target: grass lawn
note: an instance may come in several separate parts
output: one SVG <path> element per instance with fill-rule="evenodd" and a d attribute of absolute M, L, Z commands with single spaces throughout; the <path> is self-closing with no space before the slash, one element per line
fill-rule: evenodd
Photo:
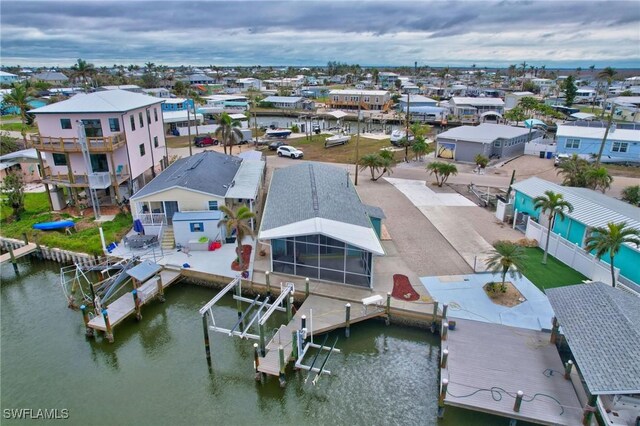
<path fill-rule="evenodd" d="M 71 217 L 70 215 L 50 212 L 46 193 L 26 193 L 25 198 L 25 211 L 18 222 L 13 219 L 11 208 L 3 206 L 0 212 L 0 235 L 11 238 L 23 239 L 23 233 L 26 233 L 30 241 L 36 241 L 40 244 L 53 248 L 59 248 L 84 253 L 102 255 L 102 248 L 98 228 L 98 224 L 94 222 L 93 217 Z M 101 223 L 104 232 L 106 242 L 119 241 L 128 231 L 132 226 L 132 218 L 130 214 L 119 213 L 113 221 Z M 76 230 L 70 236 L 63 231 L 42 231 L 33 229 L 31 225 L 41 222 L 56 221 L 63 219 L 70 219 L 76 221 Z"/>
<path fill-rule="evenodd" d="M 17 123 L 13 122 L 15 123 L 4 123 L 0 124 L 0 130 L 7 131 L 18 131 L 18 132 L 22 131 L 22 123 Z M 26 132 L 29 133 L 37 132 L 38 130 L 36 126 L 26 126 Z"/>
<path fill-rule="evenodd" d="M 523 271 L 523 275 L 543 291 L 546 289 L 582 283 L 581 282 L 588 278 L 551 256 L 548 256 L 547 265 L 542 265 L 542 260 L 544 252 L 541 248 L 524 248 L 527 255 Z"/>

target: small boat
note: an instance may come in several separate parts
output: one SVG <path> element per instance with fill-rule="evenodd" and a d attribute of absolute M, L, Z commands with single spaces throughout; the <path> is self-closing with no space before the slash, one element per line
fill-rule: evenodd
<path fill-rule="evenodd" d="M 273 129 L 267 130 L 265 134 L 267 136 L 265 137 L 276 138 L 287 138 L 292 132 L 292 131 L 288 129 L 284 129 L 278 128 L 277 129 Z"/>
<path fill-rule="evenodd" d="M 336 134 L 325 139 L 325 147 L 329 147 L 339 145 L 343 145 L 347 143 L 351 138 L 351 136 L 349 135 L 340 134 Z"/>
<path fill-rule="evenodd" d="M 43 230 L 49 230 L 62 229 L 72 227 L 75 225 L 73 221 L 69 220 L 61 220 L 62 221 L 36 223 L 32 226 L 34 229 Z"/>
<path fill-rule="evenodd" d="M 406 132 L 402 130 L 394 130 L 391 135 L 390 140 L 390 141 L 393 145 L 397 145 L 398 144 L 400 140 L 404 139 L 406 136 Z M 409 135 L 409 141 L 413 141 L 414 140 L 414 136 L 413 135 Z"/>

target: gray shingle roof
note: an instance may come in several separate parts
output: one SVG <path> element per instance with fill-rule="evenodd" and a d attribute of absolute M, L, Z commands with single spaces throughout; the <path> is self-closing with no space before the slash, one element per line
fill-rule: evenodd
<path fill-rule="evenodd" d="M 205 151 L 195 155 L 177 160 L 139 191 L 130 198 L 133 200 L 174 187 L 179 187 L 214 195 L 224 197 L 239 168 L 242 161 L 240 158 L 213 151 Z"/>
<path fill-rule="evenodd" d="M 263 216 L 261 230 L 266 230 L 317 217 L 365 227 L 371 227 L 371 223 L 350 179 L 348 173 L 344 169 L 324 164 L 310 162 L 279 169 L 274 171 Z"/>
<path fill-rule="evenodd" d="M 44 81 L 67 81 L 68 77 L 64 74 L 60 72 L 54 71 L 46 71 L 48 72 L 44 72 L 32 75 L 32 78 Z"/>
<path fill-rule="evenodd" d="M 590 283 L 556 288 L 547 290 L 547 295 L 561 326 L 579 368 L 590 392 L 594 394 L 623 394 L 640 393 L 640 298 L 600 282 Z"/>

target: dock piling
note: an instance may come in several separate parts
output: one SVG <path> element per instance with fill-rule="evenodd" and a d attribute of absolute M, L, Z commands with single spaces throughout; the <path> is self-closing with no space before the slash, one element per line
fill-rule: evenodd
<path fill-rule="evenodd" d="M 287 322 L 290 322 L 292 318 L 292 312 L 293 296 L 288 296 L 286 299 L 286 306 L 287 318 Z"/>
<path fill-rule="evenodd" d="M 237 299 L 236 298 L 237 308 L 237 312 L 238 320 L 241 320 L 243 315 L 242 306 L 242 301 L 239 299 L 242 297 L 241 288 L 241 283 L 239 280 L 235 287 Z M 240 332 L 244 331 L 244 325 L 242 320 L 239 325 Z"/>
<path fill-rule="evenodd" d="M 82 304 L 80 307 L 83 317 L 83 319 L 85 327 L 85 335 L 88 337 L 94 337 L 94 329 L 88 326 L 90 320 L 88 312 L 86 305 Z"/>
<path fill-rule="evenodd" d="M 157 277 L 157 290 L 158 298 L 160 302 L 165 302 L 164 292 L 164 288 L 161 276 L 159 274 Z"/>
<path fill-rule="evenodd" d="M 279 367 L 280 365 L 279 374 L 279 381 L 280 387 L 284 387 L 286 385 L 285 374 L 286 363 L 285 362 L 284 350 L 282 345 L 279 345 L 278 349 L 279 353 Z"/>
<path fill-rule="evenodd" d="M 301 318 L 301 325 L 300 330 L 302 330 L 306 329 L 306 315 L 302 315 Z"/>
<path fill-rule="evenodd" d="M 350 315 L 351 305 L 352 304 L 349 303 L 345 304 L 345 321 L 346 325 L 345 330 L 345 335 L 347 338 L 350 337 Z"/>
<path fill-rule="evenodd" d="M 29 243 L 28 237 L 26 233 L 22 233 L 24 242 L 25 242 L 25 245 L 28 245 Z"/>
<path fill-rule="evenodd" d="M 442 341 L 446 341 L 447 340 L 448 330 L 448 325 L 449 327 L 448 321 L 447 323 L 445 319 L 443 319 L 441 334 L 441 339 Z"/>
<path fill-rule="evenodd" d="M 438 400 L 438 418 L 443 418 L 445 409 L 444 401 L 445 401 L 448 385 L 449 382 L 448 379 L 444 378 L 441 383 L 441 389 Z"/>
<path fill-rule="evenodd" d="M 259 351 L 258 347 L 259 347 L 258 343 L 254 343 L 253 345 L 254 351 L 254 360 L 255 380 L 257 381 L 261 381 L 262 375 L 259 371 Z"/>
<path fill-rule="evenodd" d="M 440 367 L 443 369 L 447 367 L 447 363 L 448 357 L 449 352 L 448 349 L 444 349 L 442 353 L 442 357 Z"/>
<path fill-rule="evenodd" d="M 390 318 L 391 298 L 391 293 L 389 292 L 387 293 L 386 304 L 386 315 L 385 324 L 388 326 L 390 323 Z"/>
<path fill-rule="evenodd" d="M 566 363 L 565 367 L 565 371 L 564 378 L 567 380 L 569 380 L 571 375 L 573 364 L 574 363 L 570 360 Z"/>
<path fill-rule="evenodd" d="M 139 321 L 142 319 L 141 311 L 140 306 L 140 301 L 139 297 L 138 292 L 135 288 L 132 292 L 132 294 L 134 301 L 136 316 L 136 320 Z"/>
<path fill-rule="evenodd" d="M 291 358 L 294 362 L 297 361 L 298 357 L 298 332 L 294 330 L 293 332 L 292 330 L 292 345 Z"/>
<path fill-rule="evenodd" d="M 270 272 L 266 270 L 265 275 L 266 285 L 267 297 L 271 297 L 270 277 Z"/>
<path fill-rule="evenodd" d="M 513 410 L 516 412 L 519 412 L 521 407 L 522 401 L 524 395 L 523 391 L 519 390 L 517 392 Z"/>
<path fill-rule="evenodd" d="M 210 346 L 208 328 L 207 320 L 207 316 L 203 314 L 202 319 L 204 338 L 205 352 L 207 363 L 210 368 L 211 365 L 211 357 Z M 257 365 L 256 368 L 257 370 Z"/>
<path fill-rule="evenodd" d="M 264 325 L 259 323 L 259 338 L 260 352 L 263 357 L 266 355 L 265 338 L 265 334 Z"/>
<path fill-rule="evenodd" d="M 442 318 L 443 322 L 446 321 L 447 318 L 448 304 L 443 304 L 442 314 Z"/>
<path fill-rule="evenodd" d="M 596 406 L 597 402 L 597 395 L 590 396 L 587 404 L 584 409 L 583 414 L 582 425 L 586 426 L 590 425 L 593 415 L 597 410 Z"/>
<path fill-rule="evenodd" d="M 431 333 L 434 334 L 436 333 L 437 327 L 436 329 L 437 323 L 437 317 L 438 305 L 439 305 L 438 301 L 434 300 L 433 305 L 432 319 L 431 328 Z"/>
<path fill-rule="evenodd" d="M 559 332 L 559 324 L 557 319 L 554 315 L 552 322 L 552 330 L 550 338 L 550 343 L 555 344 L 556 344 L 558 338 Z"/>
<path fill-rule="evenodd" d="M 309 295 L 309 289 L 310 281 L 308 277 L 306 278 L 305 279 L 305 297 L 306 299 Z"/>
<path fill-rule="evenodd" d="M 115 342 L 114 341 L 114 337 L 111 325 L 109 318 L 107 309 L 103 309 L 102 312 L 103 317 L 106 329 L 105 333 L 107 340 L 111 343 Z"/>
<path fill-rule="evenodd" d="M 19 273 L 17 262 L 14 254 L 12 244 L 8 245 L 8 249 L 10 256 L 10 260 L 12 264 L 14 271 L 16 274 L 20 274 Z"/>

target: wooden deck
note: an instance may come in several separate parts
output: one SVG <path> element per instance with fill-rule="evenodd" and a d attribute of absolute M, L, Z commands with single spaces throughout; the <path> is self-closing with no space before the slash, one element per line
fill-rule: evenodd
<path fill-rule="evenodd" d="M 441 370 L 441 377 L 450 380 L 444 404 L 519 420 L 548 425 L 581 425 L 582 410 L 572 383 L 563 377 L 564 368 L 555 345 L 549 343 L 550 334 L 542 332 L 468 320 L 456 319 L 456 329 L 448 332 L 448 339 L 442 342 L 442 348 L 449 351 L 447 368 Z M 515 394 L 520 390 L 525 393 L 519 413 L 514 411 Z"/>
<path fill-rule="evenodd" d="M 307 318 L 306 326 L 309 333 L 313 330 L 314 342 L 320 343 L 315 335 L 325 333 L 346 326 L 345 319 L 345 301 L 314 295 L 310 295 L 296 313 L 289 324 L 283 325 L 266 346 L 266 357 L 261 357 L 258 370 L 263 373 L 279 376 L 279 357 L 278 348 L 281 343 L 287 360 L 292 350 L 292 332 L 299 328 L 301 324 L 301 318 L 304 314 Z M 351 302 L 350 324 L 385 315 L 385 310 L 372 305 L 368 307 L 366 313 L 363 304 Z M 313 320 L 311 324 L 310 310 L 313 310 Z"/>
<path fill-rule="evenodd" d="M 37 245 L 33 243 L 30 243 L 26 245 L 13 250 L 14 258 L 16 259 L 31 253 L 38 249 Z M 11 256 L 10 253 L 6 253 L 0 256 L 0 264 L 4 263 L 11 260 Z"/>
<path fill-rule="evenodd" d="M 135 305 L 132 293 L 127 292 L 107 306 L 108 315 L 112 329 L 117 325 L 135 312 Z M 157 294 L 157 288 L 156 279 L 152 278 L 138 288 L 138 294 L 143 305 L 153 299 Z M 177 280 L 180 275 L 180 271 L 168 270 L 163 270 L 160 274 L 164 288 L 166 288 Z M 88 326 L 93 329 L 106 332 L 106 327 L 103 316 L 95 316 L 95 317 L 89 321 Z"/>

